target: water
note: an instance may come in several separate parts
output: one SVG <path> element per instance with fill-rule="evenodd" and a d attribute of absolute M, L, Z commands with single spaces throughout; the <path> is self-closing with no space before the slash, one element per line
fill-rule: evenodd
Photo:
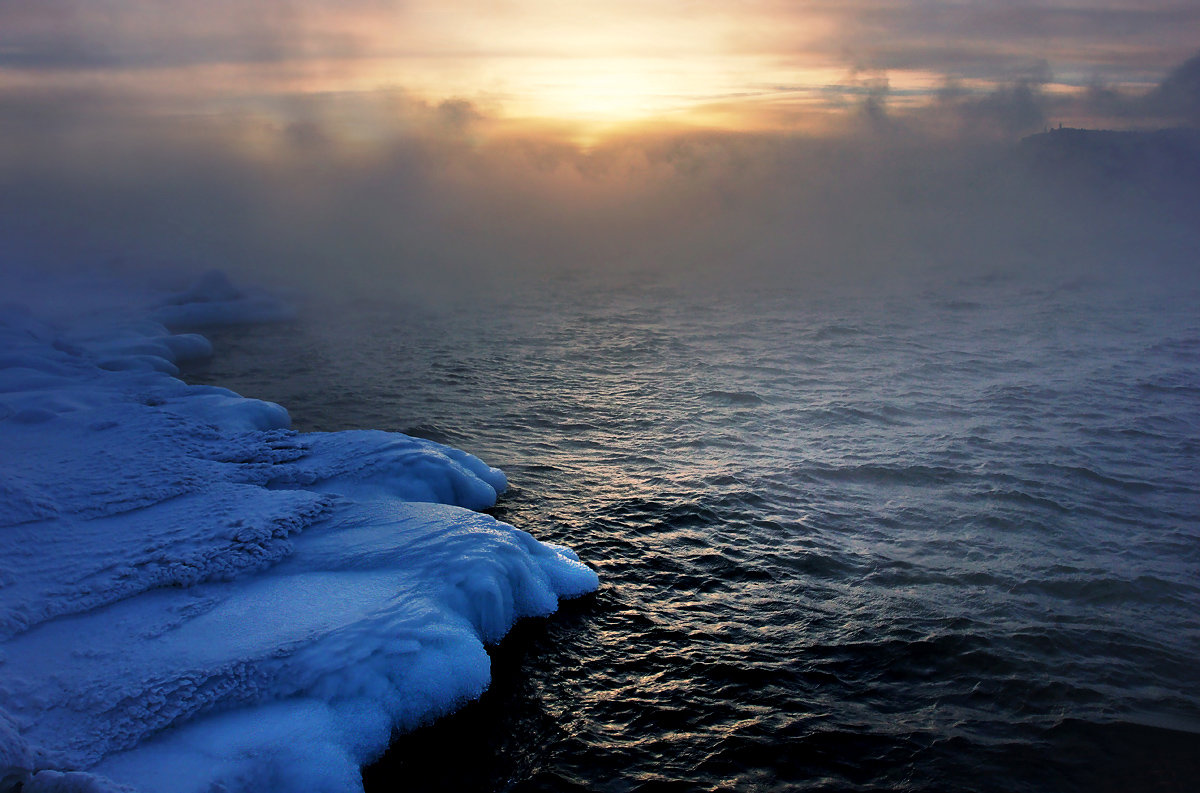
<path fill-rule="evenodd" d="M 661 286 L 626 287 L 565 281 L 494 299 L 483 314 L 378 303 L 299 324 L 214 334 L 220 357 L 191 377 L 286 404 L 299 429 L 391 428 L 459 446 L 506 470 L 513 486 L 494 513 L 538 536 L 570 545 L 601 573 L 602 590 L 550 619 L 521 626 L 493 653 L 495 683 L 484 699 L 451 718 L 400 739 L 364 776 L 368 790 L 670 791 L 679 790 L 1192 790 L 1200 773 L 1200 325 L 1195 293 L 1171 299 L 1084 283 L 1052 284 L 997 277 L 887 296 L 742 289 L 713 296 Z"/>

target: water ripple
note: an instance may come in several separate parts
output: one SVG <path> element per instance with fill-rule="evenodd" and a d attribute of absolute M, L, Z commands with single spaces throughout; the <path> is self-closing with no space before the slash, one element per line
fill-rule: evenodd
<path fill-rule="evenodd" d="M 493 651 L 494 683 L 486 697 L 442 723 L 403 737 L 366 776 L 368 790 L 474 790 L 565 791 L 824 790 L 1191 790 L 1200 771 L 1200 578 L 1200 399 L 1200 326 L 1190 304 L 1141 306 L 1126 295 L 1041 292 L 1003 280 L 930 293 L 913 303 L 761 294 L 712 300 L 651 290 L 514 298 L 503 312 L 359 314 L 254 338 L 217 338 L 222 353 L 203 377 L 288 405 L 304 430 L 377 425 L 456 444 L 506 469 L 514 487 L 494 511 L 497 517 L 573 547 L 600 571 L 603 589 L 550 619 L 522 626 Z"/>

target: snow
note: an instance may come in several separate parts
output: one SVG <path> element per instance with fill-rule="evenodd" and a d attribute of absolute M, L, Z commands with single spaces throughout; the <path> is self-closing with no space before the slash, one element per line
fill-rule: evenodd
<path fill-rule="evenodd" d="M 46 791 L 361 790 L 359 768 L 382 752 L 394 730 L 412 729 L 480 695 L 490 681 L 486 643 L 496 642 L 521 617 L 553 613 L 559 600 L 593 591 L 598 577 L 571 552 L 481 514 L 507 485 L 503 474 L 467 453 L 424 440 L 378 431 L 296 433 L 282 406 L 176 380 L 178 362 L 212 354 L 203 336 L 171 333 L 166 327 L 282 319 L 289 310 L 266 296 L 244 294 L 220 274 L 208 274 L 189 290 L 144 303 L 137 320 L 91 293 L 88 311 L 59 311 L 53 322 L 20 306 L 0 308 L 0 790 Z"/>

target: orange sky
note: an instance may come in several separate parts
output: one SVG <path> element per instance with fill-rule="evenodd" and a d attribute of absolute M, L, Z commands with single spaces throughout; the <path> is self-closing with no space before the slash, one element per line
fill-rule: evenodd
<path fill-rule="evenodd" d="M 400 92 L 420 102 L 466 100 L 480 113 L 511 123 L 557 124 L 581 137 L 647 124 L 747 129 L 806 129 L 863 104 L 869 96 L 883 97 L 893 111 L 931 105 L 948 93 L 980 95 L 1017 84 L 1032 84 L 1051 95 L 1069 96 L 1099 85 L 1118 90 L 1146 90 L 1194 52 L 1200 27 L 1200 9 L 1169 0 L 1071 0 L 999 3 L 979 0 L 846 0 L 842 2 L 675 0 L 493 0 L 489 2 L 447 2 L 443 0 L 212 0 L 203 4 L 172 0 L 41 0 L 33 4 L 0 0 L 0 102 L 6 91 L 33 95 L 75 91 L 114 92 L 137 97 L 164 112 L 217 114 L 246 111 L 290 119 L 298 97 L 349 93 Z"/>

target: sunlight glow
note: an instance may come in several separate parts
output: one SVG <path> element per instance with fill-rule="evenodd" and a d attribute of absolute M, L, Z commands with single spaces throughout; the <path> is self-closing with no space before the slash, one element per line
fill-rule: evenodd
<path fill-rule="evenodd" d="M 178 4 L 169 15 L 145 13 L 152 0 L 83 4 L 65 17 L 32 4 L 11 18 L 0 38 L 0 92 L 106 95 L 168 116 L 253 117 L 280 124 L 353 124 L 365 114 L 364 126 L 337 132 L 367 138 L 409 122 L 386 117 L 396 96 L 407 109 L 465 102 L 494 127 L 567 128 L 575 140 L 638 128 L 700 127 L 742 131 L 803 131 L 834 125 L 871 102 L 902 113 L 938 104 L 947 87 L 979 97 L 1031 77 L 1046 96 L 1078 95 L 1100 76 L 1107 87 L 1149 89 L 1164 69 L 1191 53 L 1192 40 L 1161 47 L 1160 37 L 1064 41 L 1051 61 L 1040 41 L 989 36 L 990 27 L 1011 25 L 972 2 L 954 12 L 979 28 L 964 27 L 960 44 L 950 48 L 914 24 L 935 21 L 932 10 L 913 8 L 911 24 L 887 26 L 895 14 L 884 7 L 864 15 L 852 4 L 709 0 L 486 0 L 449 3 L 432 0 L 351 0 L 336 4 L 298 0 L 281 16 L 246 3 Z M 378 99 L 379 114 L 343 112 L 349 96 Z M 337 106 L 334 119 L 313 108 L 327 100 Z"/>

